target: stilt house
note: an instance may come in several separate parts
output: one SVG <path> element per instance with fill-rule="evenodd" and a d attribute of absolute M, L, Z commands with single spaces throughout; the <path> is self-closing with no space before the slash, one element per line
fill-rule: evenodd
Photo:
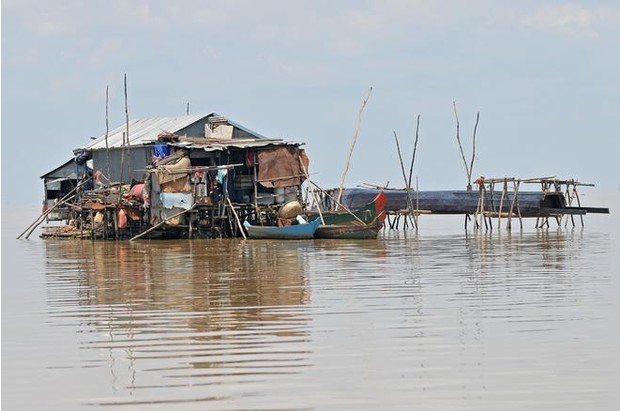
<path fill-rule="evenodd" d="M 301 144 L 263 136 L 215 113 L 205 115 L 139 119 L 130 121 L 74 151 L 74 158 L 56 169 L 42 176 L 45 186 L 45 204 L 49 207 L 65 196 L 76 194 L 75 200 L 58 210 L 54 217 L 65 220 L 69 215 L 79 227 L 88 227 L 88 235 L 100 238 L 127 238 L 156 227 L 160 228 L 152 234 L 174 237 L 211 236 L 235 236 L 240 234 L 242 220 L 248 218 L 254 221 L 271 222 L 280 206 L 289 201 L 299 199 L 308 161 Z"/>

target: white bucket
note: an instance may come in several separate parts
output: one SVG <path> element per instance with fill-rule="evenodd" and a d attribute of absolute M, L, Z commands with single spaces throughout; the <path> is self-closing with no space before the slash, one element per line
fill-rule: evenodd
<path fill-rule="evenodd" d="M 295 186 L 289 186 L 291 187 L 286 187 L 284 190 L 284 201 L 288 202 L 297 200 L 297 187 Z"/>
<path fill-rule="evenodd" d="M 278 203 L 284 203 L 285 201 L 285 188 L 281 187 L 277 187 L 274 189 L 275 197 L 275 202 Z"/>

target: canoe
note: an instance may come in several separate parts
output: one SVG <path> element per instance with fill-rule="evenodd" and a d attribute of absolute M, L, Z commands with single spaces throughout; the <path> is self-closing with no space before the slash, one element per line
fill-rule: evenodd
<path fill-rule="evenodd" d="M 300 224 L 278 227 L 280 226 L 266 226 L 252 225 L 246 220 L 243 224 L 247 232 L 249 238 L 256 239 L 276 239 L 285 240 L 308 239 L 313 238 L 316 231 L 321 222 L 320 219 L 316 219 L 305 224 Z"/>
<path fill-rule="evenodd" d="M 354 224 L 338 224 L 320 225 L 314 234 L 315 238 L 336 239 L 372 239 L 377 238 L 379 232 L 384 224 L 378 223 L 373 224 L 358 225 Z"/>

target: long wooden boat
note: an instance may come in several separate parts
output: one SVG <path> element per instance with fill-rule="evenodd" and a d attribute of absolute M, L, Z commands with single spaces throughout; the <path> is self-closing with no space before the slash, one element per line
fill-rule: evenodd
<path fill-rule="evenodd" d="M 519 212 L 522 217 L 543 217 L 558 214 L 610 213 L 608 208 L 594 207 L 569 207 L 563 193 L 559 192 L 527 191 L 518 191 L 517 202 Z M 434 214 L 472 214 L 476 212 L 479 206 L 480 194 L 478 190 L 472 191 L 419 191 L 411 194 L 414 206 L 421 210 L 428 210 Z M 385 210 L 389 212 L 407 209 L 407 194 L 405 190 L 387 189 L 348 188 L 343 191 L 342 204 L 351 209 L 364 206 L 379 193 L 383 193 L 387 197 Z M 489 192 L 485 197 L 484 209 L 490 211 L 508 213 L 515 194 L 510 191 L 502 201 L 501 192 Z"/>
<path fill-rule="evenodd" d="M 321 222 L 319 218 L 306 223 L 279 227 L 280 226 L 264 226 L 252 225 L 246 220 L 243 225 L 247 232 L 249 238 L 258 239 L 273 239 L 286 240 L 309 239 L 314 238 L 314 234 Z"/>
<path fill-rule="evenodd" d="M 314 234 L 315 238 L 334 239 L 372 239 L 377 238 L 379 232 L 383 226 L 383 224 L 378 222 L 377 223 L 360 225 L 354 224 L 338 224 L 320 225 Z"/>

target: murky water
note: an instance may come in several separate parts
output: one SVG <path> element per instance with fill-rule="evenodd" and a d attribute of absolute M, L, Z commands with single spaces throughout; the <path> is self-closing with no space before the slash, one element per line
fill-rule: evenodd
<path fill-rule="evenodd" d="M 558 229 L 464 233 L 460 220 L 438 227 L 433 216 L 423 220 L 420 233 L 387 233 L 382 239 L 367 241 L 309 241 L 287 242 L 221 240 L 123 243 L 57 240 L 13 240 L 36 217 L 15 219 L 3 208 L 2 241 L 2 405 L 8 410 L 154 409 L 177 410 L 432 410 L 615 409 L 620 403 L 620 226 L 615 215 L 588 217 L 585 229 Z"/>

